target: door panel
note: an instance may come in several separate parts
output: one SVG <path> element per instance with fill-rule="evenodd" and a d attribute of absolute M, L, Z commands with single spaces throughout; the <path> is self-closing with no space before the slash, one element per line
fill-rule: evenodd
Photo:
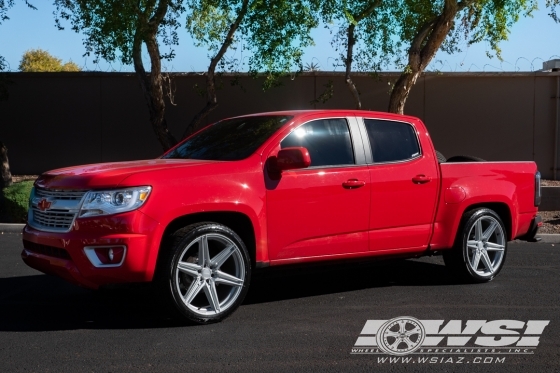
<path fill-rule="evenodd" d="M 372 186 L 371 191 L 370 250 L 374 251 L 411 248 L 416 247 L 427 247 L 431 233 L 433 216 L 437 200 L 438 186 L 437 166 L 433 157 L 423 154 L 414 128 L 408 123 L 365 119 L 365 124 L 372 152 L 373 164 L 369 165 Z"/>
<path fill-rule="evenodd" d="M 363 149 L 360 138 L 351 139 L 347 118 L 332 118 L 313 121 L 301 125 L 282 141 L 277 150 L 268 156 L 273 156 L 281 148 L 297 146 L 305 147 L 309 152 L 311 159 L 311 168 L 285 171 L 278 175 L 274 175 L 265 170 L 265 178 L 267 189 L 267 211 L 269 256 L 271 260 L 288 259 L 361 252 L 368 252 L 368 237 L 370 198 L 370 172 L 366 164 L 356 165 L 356 145 L 361 146 L 360 162 L 363 163 Z M 352 134 L 358 133 L 353 127 Z"/>
<path fill-rule="evenodd" d="M 276 187 L 267 191 L 267 208 L 269 256 L 270 260 L 361 252 L 368 252 L 368 225 L 370 192 L 369 173 L 366 165 L 357 167 L 305 170 L 284 172 Z M 358 188 L 345 188 L 342 184 L 350 179 L 363 180 L 365 185 Z"/>

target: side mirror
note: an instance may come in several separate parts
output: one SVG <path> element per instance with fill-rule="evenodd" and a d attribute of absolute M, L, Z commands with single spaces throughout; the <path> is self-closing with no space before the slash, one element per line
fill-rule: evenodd
<path fill-rule="evenodd" d="M 280 172 L 286 170 L 298 169 L 305 168 L 309 167 L 311 163 L 311 159 L 308 150 L 304 147 L 289 147 L 279 151 L 276 157 L 269 158 L 269 170 L 273 172 Z"/>

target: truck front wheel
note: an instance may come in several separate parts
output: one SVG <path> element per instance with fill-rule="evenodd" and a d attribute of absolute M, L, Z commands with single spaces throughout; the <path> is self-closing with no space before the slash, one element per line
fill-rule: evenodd
<path fill-rule="evenodd" d="M 175 309 L 188 320 L 200 324 L 204 324 L 221 321 L 235 311 L 244 299 L 249 287 L 251 272 L 251 262 L 246 248 L 243 242 L 236 233 L 227 227 L 216 223 L 207 222 L 190 225 L 177 231 L 173 234 L 171 248 L 161 248 L 166 250 L 162 264 L 163 273 L 161 284 L 168 297 L 172 302 Z"/>
<path fill-rule="evenodd" d="M 443 255 L 445 263 L 453 274 L 471 282 L 488 282 L 498 275 L 504 264 L 507 251 L 507 239 L 505 227 L 501 219 L 493 210 L 485 208 L 479 208 L 466 213 L 463 218 L 460 230 L 454 246 L 451 250 L 444 251 Z"/>

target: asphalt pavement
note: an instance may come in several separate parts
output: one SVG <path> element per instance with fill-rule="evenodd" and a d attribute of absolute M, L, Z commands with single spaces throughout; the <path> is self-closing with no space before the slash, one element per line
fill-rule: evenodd
<path fill-rule="evenodd" d="M 406 371 L 549 372 L 560 371 L 560 245 L 548 243 L 510 243 L 504 270 L 494 281 L 484 284 L 460 284 L 450 277 L 440 257 L 370 263 L 301 267 L 263 272 L 255 277 L 245 302 L 232 316 L 221 323 L 204 326 L 185 326 L 169 318 L 160 308 L 149 288 L 140 287 L 109 289 L 96 292 L 81 288 L 29 268 L 20 260 L 21 234 L 4 232 L 0 237 L 0 371 L 5 372 L 243 372 L 341 372 Z M 422 320 L 551 320 L 540 336 L 539 345 L 527 354 L 490 355 L 466 353 L 459 362 L 460 355 L 426 355 L 433 360 L 416 361 L 420 355 L 409 355 L 414 361 L 381 360 L 389 355 L 352 353 L 352 349 L 367 320 L 388 320 L 400 316 L 410 316 Z"/>

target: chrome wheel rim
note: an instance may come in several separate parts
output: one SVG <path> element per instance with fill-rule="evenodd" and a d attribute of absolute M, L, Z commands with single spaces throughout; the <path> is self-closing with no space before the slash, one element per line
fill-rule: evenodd
<path fill-rule="evenodd" d="M 484 216 L 477 219 L 471 228 L 468 234 L 467 247 L 467 260 L 468 264 L 473 271 L 480 276 L 485 277 L 489 277 L 495 274 L 500 267 L 504 257 L 506 242 L 504 232 L 501 225 L 498 220 L 491 216 Z"/>
<path fill-rule="evenodd" d="M 379 348 L 385 352 L 394 355 L 404 355 L 412 353 L 421 347 L 426 335 L 425 328 L 419 320 L 411 317 L 399 317 L 388 321 L 383 324 L 378 331 L 376 337 L 376 341 Z"/>
<path fill-rule="evenodd" d="M 203 235 L 190 242 L 188 246 L 184 248 L 180 255 L 175 272 L 175 286 L 185 306 L 193 312 L 201 316 L 215 315 L 224 312 L 234 304 L 242 290 L 245 280 L 245 266 L 240 249 L 232 240 L 221 234 L 213 233 Z"/>

